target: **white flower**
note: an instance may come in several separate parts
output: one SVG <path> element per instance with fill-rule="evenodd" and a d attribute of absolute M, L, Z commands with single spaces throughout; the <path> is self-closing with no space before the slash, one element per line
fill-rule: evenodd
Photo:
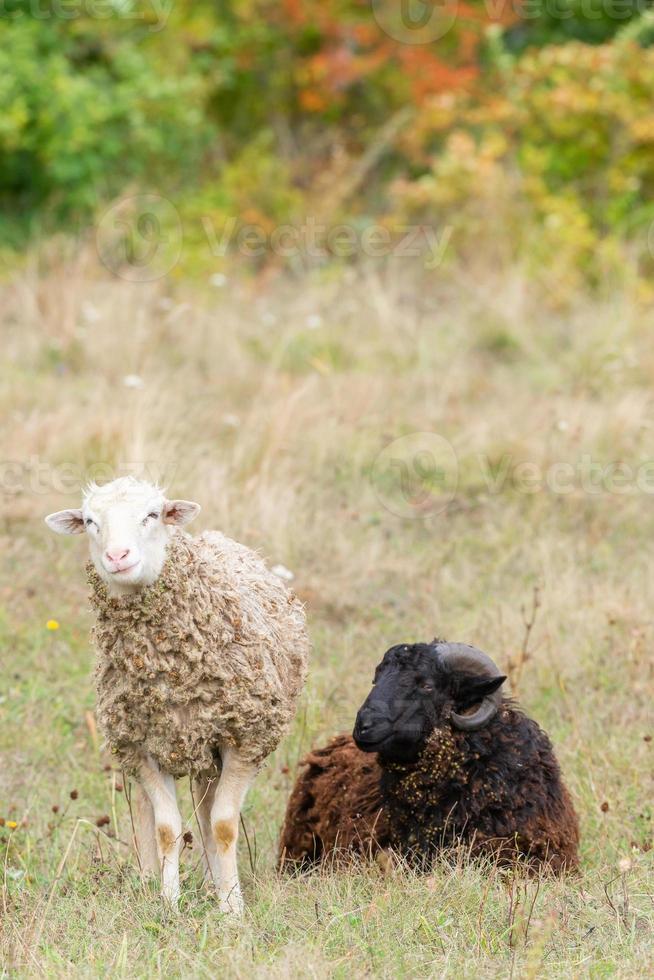
<path fill-rule="evenodd" d="M 240 425 L 240 420 L 238 416 L 232 413 L 227 413 L 222 416 L 222 424 L 230 428 L 238 428 Z"/>
<path fill-rule="evenodd" d="M 307 328 L 312 330 L 317 329 L 321 327 L 323 323 L 323 317 L 319 314 L 310 314 L 306 319 Z"/>
<path fill-rule="evenodd" d="M 281 564 L 277 564 L 271 567 L 271 571 L 276 575 L 285 581 L 292 581 L 295 577 L 293 572 Z"/>
<path fill-rule="evenodd" d="M 127 388 L 138 389 L 142 389 L 145 384 L 144 380 L 138 375 L 134 374 L 130 374 L 123 377 L 123 385 Z"/>
<path fill-rule="evenodd" d="M 217 288 L 223 288 L 227 284 L 228 280 L 226 275 L 222 273 L 214 273 L 210 278 L 210 284 Z"/>
<path fill-rule="evenodd" d="M 97 308 L 91 302 L 84 302 L 81 306 L 81 313 L 83 318 L 87 324 L 97 323 L 101 319 L 101 315 Z"/>

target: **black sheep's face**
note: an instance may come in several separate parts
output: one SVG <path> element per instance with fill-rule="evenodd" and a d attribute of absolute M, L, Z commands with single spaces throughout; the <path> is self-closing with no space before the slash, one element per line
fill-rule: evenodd
<path fill-rule="evenodd" d="M 464 712 L 497 689 L 505 678 L 488 679 L 453 670 L 446 665 L 433 644 L 418 643 L 410 645 L 397 645 L 388 650 L 375 672 L 373 687 L 357 715 L 353 735 L 356 744 L 363 751 L 374 752 L 391 761 L 414 761 L 433 729 L 449 725 L 453 712 Z"/>

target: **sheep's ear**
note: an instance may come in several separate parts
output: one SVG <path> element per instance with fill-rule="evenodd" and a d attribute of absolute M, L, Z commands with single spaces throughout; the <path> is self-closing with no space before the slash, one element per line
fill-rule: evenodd
<path fill-rule="evenodd" d="M 499 675 L 493 678 L 466 678 L 461 681 L 456 697 L 457 705 L 461 708 L 469 707 L 481 701 L 498 690 L 507 678 L 506 675 Z"/>
<path fill-rule="evenodd" d="M 166 501 L 163 512 L 163 523 L 180 526 L 186 524 L 193 520 L 199 513 L 201 509 L 200 505 L 192 501 L 180 500 Z"/>
<path fill-rule="evenodd" d="M 50 514 L 45 518 L 45 522 L 51 530 L 59 534 L 70 535 L 83 533 L 85 527 L 81 509 L 68 509 Z"/>

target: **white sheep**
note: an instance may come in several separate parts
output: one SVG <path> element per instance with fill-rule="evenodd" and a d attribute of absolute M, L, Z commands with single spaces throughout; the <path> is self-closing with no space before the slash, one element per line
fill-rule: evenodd
<path fill-rule="evenodd" d="M 309 645 L 302 606 L 254 552 L 213 530 L 193 538 L 179 528 L 199 514 L 198 503 L 166 499 L 159 487 L 128 477 L 85 490 L 82 507 L 50 514 L 45 521 L 57 534 L 88 534 L 91 561 L 88 566 L 92 605 L 96 613 L 94 637 L 98 652 L 96 675 L 99 726 L 122 768 L 136 779 L 135 842 L 145 872 L 161 872 L 163 897 L 175 905 L 179 896 L 179 853 L 183 827 L 176 800 L 175 778 L 188 774 L 194 778 L 194 794 L 208 877 L 214 880 L 222 910 L 240 913 L 242 905 L 236 858 L 239 815 L 248 787 L 266 757 L 273 751 L 290 724 L 305 677 Z"/>

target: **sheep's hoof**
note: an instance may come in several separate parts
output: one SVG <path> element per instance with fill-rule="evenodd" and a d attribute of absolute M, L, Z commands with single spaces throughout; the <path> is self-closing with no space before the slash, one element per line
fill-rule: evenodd
<path fill-rule="evenodd" d="M 243 915 L 244 909 L 244 904 L 240 889 L 234 888 L 227 894 L 222 894 L 219 892 L 218 898 L 220 911 L 233 918 L 239 918 Z"/>

